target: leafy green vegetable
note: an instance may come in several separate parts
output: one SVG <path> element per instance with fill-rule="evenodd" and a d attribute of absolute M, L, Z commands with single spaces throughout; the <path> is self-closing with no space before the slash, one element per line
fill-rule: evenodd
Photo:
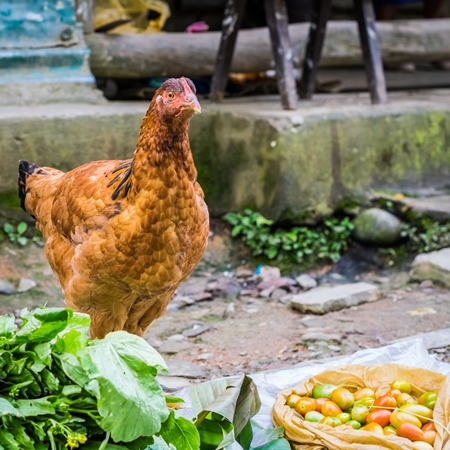
<path fill-rule="evenodd" d="M 70 450 L 81 447 L 86 450 L 211 450 L 227 447 L 249 450 L 254 433 L 249 424 L 250 419 L 259 409 L 260 403 L 256 388 L 250 377 L 243 376 L 213 381 L 192 387 L 190 394 L 196 417 L 194 422 L 169 409 L 166 405 L 181 402 L 181 398 L 165 396 L 155 378 L 158 373 L 167 373 L 167 367 L 161 356 L 140 337 L 121 331 L 110 333 L 102 340 L 89 340 L 87 335 L 89 328 L 89 317 L 83 314 L 73 313 L 71 309 L 41 308 L 31 312 L 25 309 L 21 314 L 22 325 L 17 327 L 13 317 L 0 316 L 0 443 L 0 450 Z M 266 450 L 284 450 L 284 447 L 260 447 Z M 257 442 L 272 445 L 267 437 Z M 279 436 L 277 431 L 269 437 Z"/>

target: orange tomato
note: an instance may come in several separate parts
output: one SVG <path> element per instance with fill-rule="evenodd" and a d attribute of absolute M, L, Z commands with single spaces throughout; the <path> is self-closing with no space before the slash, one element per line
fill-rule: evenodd
<path fill-rule="evenodd" d="M 332 401 L 326 401 L 322 406 L 322 414 L 325 416 L 336 416 L 341 413 L 343 412 L 339 406 L 335 403 Z"/>
<path fill-rule="evenodd" d="M 392 410 L 396 407 L 397 407 L 397 402 L 394 397 L 386 394 L 376 398 L 373 404 L 373 406 L 378 408 L 372 408 L 378 410 L 384 408 Z"/>
<path fill-rule="evenodd" d="M 375 410 L 375 411 L 368 413 L 370 414 L 366 417 L 366 421 L 369 425 L 369 423 L 377 423 L 382 427 L 389 425 L 390 421 L 390 416 L 393 412 L 389 410 Z"/>
<path fill-rule="evenodd" d="M 395 427 L 398 432 L 398 427 L 403 423 L 410 423 L 414 425 L 419 428 L 421 428 L 422 424 L 420 420 L 418 418 L 411 414 L 405 411 L 399 410 L 397 410 L 392 413 L 390 417 L 390 421 L 391 425 Z"/>
<path fill-rule="evenodd" d="M 340 387 L 340 388 L 335 389 L 331 394 L 330 400 L 337 404 L 342 410 L 346 410 L 352 407 L 354 403 L 355 400 L 353 395 L 350 391 L 345 388 Z"/>
<path fill-rule="evenodd" d="M 402 393 L 400 390 L 396 389 L 391 389 L 387 392 L 387 395 L 393 396 L 397 401 L 397 397 Z"/>
<path fill-rule="evenodd" d="M 308 412 L 317 410 L 316 409 L 316 405 L 314 399 L 307 397 L 302 397 L 296 402 L 295 406 L 295 410 L 300 414 L 304 417 Z"/>
<path fill-rule="evenodd" d="M 397 435 L 411 440 L 412 441 L 422 441 L 423 439 L 423 434 L 424 434 L 422 430 L 416 426 L 410 423 L 406 422 L 404 422 L 399 425 L 396 429 L 397 431 Z"/>
<path fill-rule="evenodd" d="M 436 431 L 435 425 L 434 422 L 428 422 L 422 426 L 422 431 Z"/>
<path fill-rule="evenodd" d="M 363 388 L 361 389 L 360 389 L 353 394 L 354 396 L 355 401 L 359 400 L 366 397 L 375 398 L 375 393 L 372 389 L 368 388 Z"/>
<path fill-rule="evenodd" d="M 383 429 L 378 423 L 375 422 L 371 422 L 373 423 L 370 423 L 361 428 L 361 430 L 372 432 L 379 434 L 384 434 Z"/>
<path fill-rule="evenodd" d="M 422 440 L 425 442 L 426 442 L 431 445 L 434 445 L 434 442 L 437 434 L 436 431 L 428 430 L 430 431 L 427 431 L 423 432 L 423 436 Z"/>
<path fill-rule="evenodd" d="M 316 411 L 321 413 L 322 411 L 322 407 L 325 402 L 329 401 L 329 399 L 327 398 L 317 398 L 319 399 L 315 399 L 316 407 Z"/>

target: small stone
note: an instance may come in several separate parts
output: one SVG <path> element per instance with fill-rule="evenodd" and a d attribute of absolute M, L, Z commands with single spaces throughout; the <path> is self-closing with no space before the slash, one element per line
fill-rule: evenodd
<path fill-rule="evenodd" d="M 15 293 L 16 291 L 15 287 L 10 283 L 6 281 L 2 280 L 0 280 L 0 294 L 9 295 L 11 295 Z"/>
<path fill-rule="evenodd" d="M 370 208 L 360 213 L 353 222 L 354 228 L 353 234 L 356 240 L 366 244 L 386 246 L 396 244 L 401 238 L 402 222 L 394 215 L 384 210 L 377 208 Z"/>
<path fill-rule="evenodd" d="M 307 274 L 302 274 L 299 276 L 295 278 L 297 279 L 295 279 L 299 286 L 306 290 L 308 290 L 317 287 L 317 282 L 314 278 Z"/>
<path fill-rule="evenodd" d="M 236 271 L 236 277 L 240 279 L 241 278 L 248 278 L 252 276 L 253 274 L 254 273 L 250 270 L 246 269 L 240 269 Z"/>
<path fill-rule="evenodd" d="M 213 357 L 214 355 L 214 353 L 205 353 L 198 355 L 197 360 L 201 361 L 205 361 Z"/>
<path fill-rule="evenodd" d="M 26 292 L 32 289 L 37 286 L 37 284 L 34 280 L 26 278 L 21 278 L 19 282 L 19 285 L 17 289 L 17 292 L 21 293 Z"/>
<path fill-rule="evenodd" d="M 166 361 L 169 371 L 170 376 L 177 376 L 189 378 L 204 378 L 206 375 L 204 369 L 198 365 L 187 361 L 176 359 Z"/>
<path fill-rule="evenodd" d="M 275 300 L 279 300 L 286 295 L 286 291 L 285 290 L 280 288 L 277 288 L 271 293 L 270 298 L 271 298 Z"/>
<path fill-rule="evenodd" d="M 186 341 L 185 337 L 181 334 L 175 334 L 170 336 L 166 339 L 173 341 Z"/>
<path fill-rule="evenodd" d="M 332 287 L 318 287 L 304 293 L 298 294 L 292 297 L 291 306 L 303 313 L 324 314 L 328 312 L 351 307 L 362 303 L 371 302 L 377 300 L 381 297 L 381 292 L 377 286 L 369 283 L 359 282 L 360 283 L 344 284 Z"/>
<path fill-rule="evenodd" d="M 247 352 L 245 351 L 243 351 L 238 354 L 241 356 L 246 356 L 247 354 Z"/>
<path fill-rule="evenodd" d="M 180 309 L 184 307 L 192 304 L 196 301 L 190 297 L 186 296 L 176 295 L 171 301 L 169 304 L 169 307 L 174 310 Z"/>
<path fill-rule="evenodd" d="M 161 345 L 158 350 L 160 353 L 175 354 L 188 349 L 192 346 L 189 342 L 181 341 L 169 340 L 165 340 Z"/>
<path fill-rule="evenodd" d="M 418 280 L 433 281 L 444 284 L 445 286 L 450 287 L 450 248 L 446 248 L 441 250 L 417 255 L 412 264 L 412 269 L 410 273 L 411 278 Z"/>
<path fill-rule="evenodd" d="M 192 328 L 184 330 L 182 333 L 183 336 L 188 337 L 195 337 L 209 330 L 210 328 L 209 326 L 205 325 L 194 325 Z"/>
<path fill-rule="evenodd" d="M 259 293 L 260 292 L 256 289 L 244 289 L 240 292 L 240 296 L 244 296 L 257 297 Z"/>
<path fill-rule="evenodd" d="M 420 287 L 423 289 L 425 288 L 429 288 L 433 287 L 433 282 L 430 280 L 425 280 L 420 283 Z"/>
<path fill-rule="evenodd" d="M 328 341 L 332 340 L 339 341 L 342 339 L 342 335 L 338 334 L 327 333 L 319 332 L 308 332 L 303 334 L 302 333 L 301 339 L 304 340 L 315 340 Z"/>
<path fill-rule="evenodd" d="M 274 290 L 275 290 L 275 286 L 271 286 L 267 288 L 262 290 L 259 294 L 259 296 L 265 298 L 269 298 Z"/>

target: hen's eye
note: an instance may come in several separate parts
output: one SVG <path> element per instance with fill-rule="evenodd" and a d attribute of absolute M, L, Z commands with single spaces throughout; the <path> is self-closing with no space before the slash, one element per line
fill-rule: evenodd
<path fill-rule="evenodd" d="M 168 92 L 167 95 L 168 99 L 171 100 L 174 98 L 174 94 L 172 92 Z"/>

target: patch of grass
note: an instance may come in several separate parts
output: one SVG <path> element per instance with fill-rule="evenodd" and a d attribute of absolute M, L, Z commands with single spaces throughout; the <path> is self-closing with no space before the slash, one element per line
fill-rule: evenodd
<path fill-rule="evenodd" d="M 271 220 L 267 219 L 257 212 L 247 209 L 242 213 L 228 213 L 223 217 L 233 226 L 232 236 L 242 238 L 246 245 L 250 247 L 254 256 L 263 256 L 270 260 L 288 263 L 310 263 L 331 261 L 336 262 L 348 246 L 353 226 L 347 217 L 341 220 L 334 218 L 328 219 L 316 227 L 297 226 L 289 229 L 280 228 Z"/>

